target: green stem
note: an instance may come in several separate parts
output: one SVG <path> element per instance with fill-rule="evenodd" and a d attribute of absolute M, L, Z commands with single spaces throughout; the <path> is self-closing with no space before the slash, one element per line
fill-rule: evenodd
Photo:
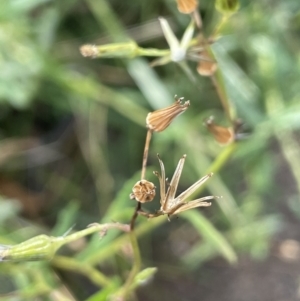
<path fill-rule="evenodd" d="M 136 236 L 134 231 L 130 231 L 129 236 L 133 252 L 133 258 L 134 260 L 132 268 L 124 284 L 117 294 L 118 296 L 122 296 L 125 301 L 129 295 L 131 291 L 132 286 L 134 282 L 135 277 L 139 272 L 141 268 L 141 259 L 140 252 Z"/>
<path fill-rule="evenodd" d="M 215 75 L 211 76 L 210 78 L 215 88 L 221 103 L 226 115 L 226 116 L 232 126 L 234 123 L 233 119 L 231 116 L 229 101 L 228 101 L 224 85 L 223 84 L 223 79 L 221 74 L 220 71 L 217 71 L 217 76 Z"/>
<path fill-rule="evenodd" d="M 137 51 L 137 55 L 140 56 L 158 57 L 163 57 L 171 54 L 169 49 L 164 49 L 146 48 L 138 47 Z"/>
<path fill-rule="evenodd" d="M 93 224 L 88 228 L 77 232 L 67 236 L 55 237 L 44 235 L 39 235 L 23 242 L 12 246 L 1 246 L 0 253 L 0 261 L 12 261 L 16 262 L 27 261 L 32 261 L 51 260 L 54 256 L 57 250 L 63 245 L 93 233 L 101 231 L 105 234 L 107 230 L 112 228 L 121 230 L 127 232 L 130 230 L 129 225 L 122 224 L 116 223 L 109 223 L 105 224 Z"/>
<path fill-rule="evenodd" d="M 107 286 L 110 284 L 110 280 L 100 272 L 96 269 L 89 265 L 85 263 L 78 262 L 74 259 L 63 256 L 55 256 L 51 263 L 55 267 L 72 271 L 85 275 L 88 278 L 95 284 L 98 286 L 103 287 Z"/>
<path fill-rule="evenodd" d="M 97 264 L 108 258 L 117 251 L 124 246 L 128 240 L 128 236 L 127 235 L 123 235 L 112 241 L 110 245 L 99 250 L 99 251 L 100 252 L 91 254 L 87 259 L 86 257 L 85 262 L 92 265 Z M 147 223 L 143 223 L 136 228 L 135 230 L 135 234 L 137 237 L 149 232 L 157 227 L 167 220 L 166 217 L 159 217 L 152 220 Z"/>
<path fill-rule="evenodd" d="M 217 25 L 212 35 L 211 34 L 212 39 L 216 39 L 218 36 L 221 30 L 226 23 L 229 19 L 231 16 L 231 14 L 224 14 L 222 17 L 222 18 L 218 24 Z"/>
<path fill-rule="evenodd" d="M 216 173 L 217 172 L 224 166 L 229 159 L 232 154 L 233 154 L 237 147 L 237 143 L 233 143 L 229 145 L 218 155 L 218 156 L 211 165 L 207 171 L 207 173 L 212 172 Z"/>
<path fill-rule="evenodd" d="M 129 226 L 125 224 L 114 223 L 98 224 L 96 223 L 89 226 L 89 227 L 85 229 L 64 237 L 59 238 L 62 240 L 61 245 L 63 245 L 65 244 L 73 241 L 86 236 L 93 233 L 101 231 L 106 231 L 110 229 L 118 229 L 128 233 L 129 229 Z"/>

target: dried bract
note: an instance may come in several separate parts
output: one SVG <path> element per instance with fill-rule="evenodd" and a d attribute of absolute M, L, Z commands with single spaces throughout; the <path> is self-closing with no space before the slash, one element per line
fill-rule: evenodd
<path fill-rule="evenodd" d="M 195 0 L 177 0 L 177 5 L 178 11 L 184 14 L 189 14 L 196 10 L 197 6 L 198 6 L 198 2 Z"/>
<path fill-rule="evenodd" d="M 197 71 L 200 75 L 205 76 L 211 76 L 216 72 L 217 68 L 217 63 L 211 59 L 209 55 L 206 50 L 203 50 L 201 54 L 202 57 L 199 62 L 197 66 Z"/>
<path fill-rule="evenodd" d="M 229 127 L 223 127 L 215 124 L 213 116 L 211 116 L 205 121 L 205 125 L 210 132 L 212 133 L 214 137 L 217 142 L 223 145 L 226 145 L 231 143 L 234 141 L 235 137 L 233 129 Z"/>
<path fill-rule="evenodd" d="M 183 97 L 177 99 L 174 104 L 168 107 L 149 113 L 146 118 L 146 124 L 149 129 L 156 132 L 160 132 L 167 128 L 176 116 L 180 115 L 182 113 L 189 107 L 190 103 L 189 101 L 183 102 L 182 103 Z M 176 95 L 175 98 L 176 100 Z"/>
<path fill-rule="evenodd" d="M 153 183 L 146 180 L 139 180 L 134 186 L 132 190 L 133 191 L 130 195 L 130 198 L 135 200 L 141 203 L 149 202 L 153 200 L 156 194 L 155 188 L 156 189 L 155 185 Z"/>
<path fill-rule="evenodd" d="M 161 169 L 161 174 L 155 171 L 155 175 L 159 178 L 160 188 L 160 198 L 161 208 L 156 213 L 152 214 L 147 213 L 141 210 L 140 209 L 139 214 L 146 216 L 150 218 L 156 217 L 162 215 L 169 215 L 167 216 L 175 215 L 181 212 L 198 207 L 206 207 L 211 206 L 211 202 L 205 202 L 208 200 L 220 198 L 216 196 L 208 196 L 197 199 L 196 200 L 188 201 L 188 198 L 203 184 L 214 174 L 209 172 L 209 174 L 200 179 L 186 190 L 176 197 L 175 196 L 180 178 L 183 168 L 186 156 L 187 155 L 183 155 L 178 164 L 170 183 L 166 192 L 166 184 L 165 169 L 162 160 L 158 157 Z"/>

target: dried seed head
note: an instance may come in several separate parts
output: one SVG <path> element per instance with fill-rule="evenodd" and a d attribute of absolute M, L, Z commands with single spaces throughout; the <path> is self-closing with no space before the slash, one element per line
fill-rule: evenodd
<path fill-rule="evenodd" d="M 213 116 L 211 116 L 205 121 L 205 125 L 209 131 L 213 134 L 214 137 L 217 142 L 223 145 L 226 145 L 234 141 L 234 132 L 232 128 L 221 127 L 221 126 L 215 124 Z"/>
<path fill-rule="evenodd" d="M 149 113 L 146 118 L 146 122 L 147 128 L 156 132 L 160 132 L 167 128 L 176 116 L 180 115 L 182 113 L 189 107 L 190 103 L 189 101 L 182 103 L 183 97 L 178 99 L 177 99 L 174 104 L 168 107 Z M 176 100 L 176 95 L 175 98 Z"/>
<path fill-rule="evenodd" d="M 184 14 L 189 14 L 196 10 L 197 6 L 198 6 L 198 2 L 195 0 L 177 0 L 177 7 L 179 11 L 180 12 Z"/>
<path fill-rule="evenodd" d="M 212 60 L 206 50 L 204 50 L 201 52 L 201 56 L 202 58 L 199 62 L 197 66 L 197 71 L 200 75 L 205 76 L 211 76 L 215 73 L 217 69 L 217 65 L 215 61 Z"/>
<path fill-rule="evenodd" d="M 153 200 L 156 194 L 155 188 L 156 189 L 155 185 L 153 183 L 146 180 L 139 180 L 134 186 L 132 190 L 133 192 L 130 194 L 130 198 L 142 203 L 149 202 Z"/>
<path fill-rule="evenodd" d="M 80 47 L 80 53 L 83 55 L 81 56 L 87 57 L 96 58 L 99 52 L 97 47 L 96 46 L 96 45 L 87 44 Z"/>

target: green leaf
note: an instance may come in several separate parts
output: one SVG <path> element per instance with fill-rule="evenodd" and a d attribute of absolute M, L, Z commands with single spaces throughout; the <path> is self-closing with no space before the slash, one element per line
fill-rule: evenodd
<path fill-rule="evenodd" d="M 120 285 L 119 281 L 115 280 L 108 286 L 100 290 L 84 301 L 107 301 L 117 290 Z"/>
<path fill-rule="evenodd" d="M 54 236 L 58 236 L 62 235 L 67 231 L 76 223 L 76 219 L 79 211 L 79 204 L 76 200 L 72 200 L 74 201 L 69 202 L 65 208 L 60 211 L 57 220 L 57 222 L 54 228 L 50 233 Z"/>
<path fill-rule="evenodd" d="M 188 220 L 195 228 L 198 232 L 214 245 L 217 250 L 231 263 L 235 263 L 237 260 L 237 255 L 233 249 L 222 234 L 216 229 L 214 227 L 209 220 L 207 220 L 199 211 L 193 210 L 182 213 L 182 216 Z"/>

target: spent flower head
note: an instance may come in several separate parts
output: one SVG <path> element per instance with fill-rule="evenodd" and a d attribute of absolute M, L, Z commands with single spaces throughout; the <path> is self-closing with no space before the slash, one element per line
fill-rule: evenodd
<path fill-rule="evenodd" d="M 212 117 L 211 115 L 205 122 L 204 125 L 206 126 L 210 133 L 212 133 L 212 134 L 217 142 L 222 145 L 226 145 L 232 143 L 235 139 L 235 135 L 234 131 L 232 127 L 223 127 L 219 125 L 215 124 L 213 115 Z"/>
<path fill-rule="evenodd" d="M 147 128 L 151 130 L 156 132 L 160 132 L 167 128 L 176 116 L 177 116 L 181 114 L 185 111 L 186 111 L 190 104 L 190 102 L 188 101 L 183 102 L 184 97 L 178 98 L 175 94 L 175 103 L 165 108 L 154 111 L 148 114 L 146 118 L 146 122 Z"/>
<path fill-rule="evenodd" d="M 156 187 L 155 186 L 152 182 L 142 179 L 135 184 L 130 195 L 130 199 L 134 199 L 139 202 L 142 203 L 149 202 L 153 200 L 156 194 L 156 190 L 155 192 Z"/>
<path fill-rule="evenodd" d="M 164 164 L 163 163 L 159 156 L 158 157 L 159 162 L 161 169 L 161 174 L 155 171 L 154 174 L 159 178 L 160 188 L 160 203 L 161 205 L 160 210 L 153 214 L 147 213 L 141 210 L 140 209 L 139 214 L 146 216 L 150 218 L 156 217 L 162 215 L 168 215 L 168 217 L 172 216 L 184 211 L 198 207 L 206 207 L 211 206 L 211 202 L 205 202 L 213 199 L 220 198 L 217 196 L 208 196 L 197 199 L 188 202 L 188 198 L 203 184 L 214 174 L 210 173 L 200 179 L 187 189 L 176 197 L 176 192 L 183 168 L 186 156 L 187 155 L 183 155 L 179 162 L 169 185 L 168 189 L 166 191 L 166 180 Z"/>

